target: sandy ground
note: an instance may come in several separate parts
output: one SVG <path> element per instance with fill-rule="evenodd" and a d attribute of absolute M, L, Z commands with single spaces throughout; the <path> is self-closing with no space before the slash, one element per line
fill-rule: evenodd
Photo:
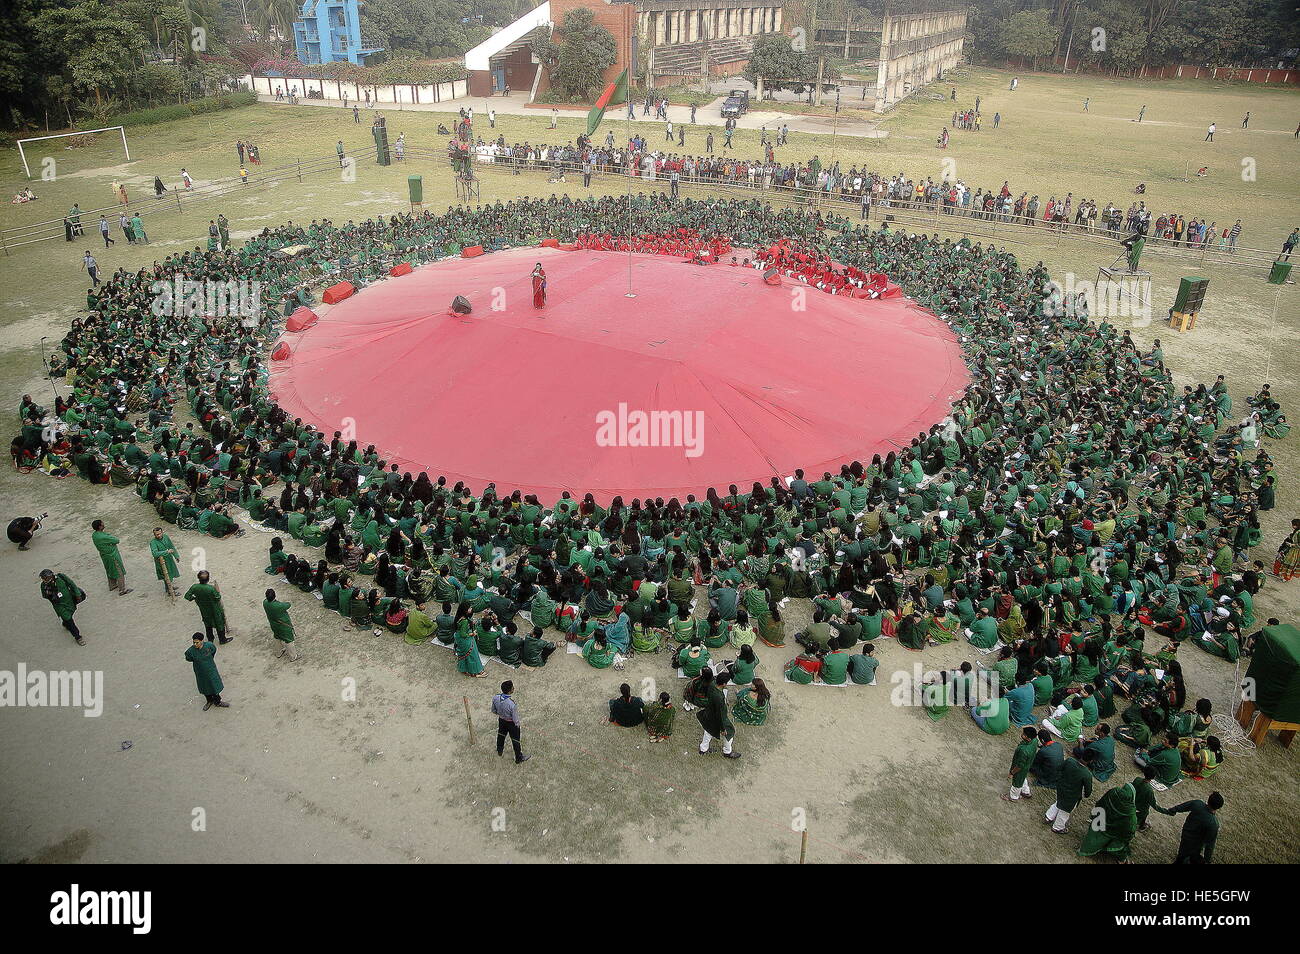
<path fill-rule="evenodd" d="M 760 649 L 760 671 L 777 694 L 767 726 L 738 728 L 738 762 L 691 754 L 698 740 L 694 716 L 680 713 L 673 743 L 650 746 L 641 732 L 604 725 L 603 708 L 623 680 L 645 694 L 681 688 L 663 656 L 635 657 L 624 672 L 597 672 L 569 655 L 534 673 L 511 673 L 494 661 L 480 681 L 456 675 L 449 652 L 355 630 L 295 589 L 289 595 L 304 657 L 297 665 L 277 658 L 260 608 L 269 533 L 221 541 L 170 528 L 183 555 L 198 546 L 224 591 L 236 640 L 217 655 L 231 709 L 203 712 L 184 650 L 199 619 L 192 604 L 169 605 L 151 571 L 146 542 L 157 517 L 130 493 L 5 470 L 0 475 L 6 517 L 49 510 L 48 526 L 30 553 L 0 542 L 0 589 L 10 614 L 0 626 L 0 670 L 91 668 L 105 674 L 105 710 L 98 719 L 70 709 L 1 709 L 0 860 L 121 862 L 320 861 L 797 861 L 804 818 L 810 862 L 1074 862 L 1082 818 L 1068 837 L 1053 836 L 1039 820 L 1046 800 L 1010 805 L 999 800 L 1014 739 L 987 737 L 958 709 L 935 725 L 918 709 L 890 704 L 891 673 L 954 664 L 974 656 L 960 645 L 913 654 L 884 641 L 879 686 L 838 689 L 788 686 L 778 672 L 793 650 Z M 1212 266 L 1213 308 L 1193 335 L 1125 322 L 1140 343 L 1159 336 L 1182 381 L 1209 381 L 1223 371 L 1238 402 L 1268 379 L 1294 419 L 1300 403 L 1300 360 L 1294 287 L 1276 299 L 1260 278 Z M 21 393 L 52 401 L 51 386 L 40 377 L 40 337 L 57 342 L 84 293 L 74 262 L 60 246 L 0 260 L 0 372 L 10 428 Z M 1217 860 L 1228 862 L 1300 861 L 1300 745 L 1286 752 L 1272 738 L 1256 753 L 1235 747 L 1213 783 L 1227 798 Z M 338 221 L 403 208 L 404 169 L 342 187 L 311 180 L 253 193 L 226 206 L 236 237 L 274 222 L 328 214 Z M 531 761 L 522 766 L 495 757 L 488 704 L 496 682 L 514 677 Z M 197 243 L 214 211 L 200 208 L 159 222 L 150 250 L 118 246 L 100 262 L 140 264 Z M 90 594 L 77 616 L 89 645 L 76 647 L 38 595 L 37 573 L 45 565 L 69 572 Z M 192 125 L 140 145 L 212 177 L 229 156 L 215 154 L 204 130 Z M 1286 522 L 1297 513 L 1296 436 L 1272 448 L 1283 468 L 1277 509 L 1266 516 L 1259 558 L 1270 560 Z M 1188 646 L 1183 659 L 1191 700 L 1206 694 L 1224 712 L 1235 681 L 1234 668 Z M 134 594 L 110 596 L 89 537 L 96 516 L 120 537 Z M 1092 278 L 1101 256 L 1054 243 L 1017 249 L 1024 258 Z M 1179 823 L 1161 816 L 1136 840 L 1135 861 L 1172 860 Z M 1260 615 L 1296 620 L 1300 586 L 1271 580 L 1257 602 Z M 551 192 L 545 179 L 484 180 L 495 196 Z M 1181 267 L 1152 255 L 1158 300 L 1169 300 Z M 1199 782 L 1160 797 L 1163 804 L 1209 793 Z M 1274 227 L 1284 233 L 1297 206 L 1288 190 Z M 64 183 L 48 186 L 54 215 L 71 203 L 62 200 Z M 106 163 L 96 173 L 95 191 L 120 172 Z M 807 621 L 802 606 L 789 615 L 791 632 Z M 476 733 L 471 746 L 465 716 L 467 697 Z M 1116 780 L 1133 777 L 1124 762 Z"/>

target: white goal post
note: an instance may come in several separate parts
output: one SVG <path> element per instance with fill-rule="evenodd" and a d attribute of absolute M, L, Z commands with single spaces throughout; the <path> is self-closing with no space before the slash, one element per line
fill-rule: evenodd
<path fill-rule="evenodd" d="M 18 140 L 17 142 L 27 178 L 32 178 L 24 148 L 24 144 L 47 140 L 73 137 L 115 130 L 120 132 L 123 146 L 127 161 L 131 161 L 124 126 L 118 126 L 44 136 L 32 137 Z"/>

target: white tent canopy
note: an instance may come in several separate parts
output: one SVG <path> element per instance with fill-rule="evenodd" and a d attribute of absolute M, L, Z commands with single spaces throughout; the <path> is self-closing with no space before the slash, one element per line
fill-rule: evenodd
<path fill-rule="evenodd" d="M 550 24 L 549 2 L 544 2 L 466 53 L 463 59 L 466 69 L 472 71 L 487 71 L 491 69 L 491 62 L 493 58 L 508 52 L 536 28 Z"/>

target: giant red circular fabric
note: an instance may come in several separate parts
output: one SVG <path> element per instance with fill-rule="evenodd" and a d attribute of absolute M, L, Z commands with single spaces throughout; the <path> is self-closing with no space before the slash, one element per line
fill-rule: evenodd
<path fill-rule="evenodd" d="M 969 379 L 956 337 L 944 323 L 905 298 L 872 300 L 830 295 L 796 283 L 773 287 L 753 268 L 693 265 L 671 256 L 531 247 L 433 263 L 398 281 L 382 281 L 335 305 L 302 335 L 288 359 L 271 366 L 271 393 L 284 409 L 330 435 L 341 430 L 412 472 L 464 482 L 477 494 L 491 481 L 503 495 L 519 488 L 550 504 L 564 491 L 593 493 L 597 500 L 684 496 L 791 475 L 801 466 L 811 479 L 850 461 L 897 449 L 944 417 Z M 539 260 L 548 274 L 546 305 L 534 308 L 529 273 Z M 470 315 L 448 315 L 448 306 L 458 293 L 473 303 Z"/>

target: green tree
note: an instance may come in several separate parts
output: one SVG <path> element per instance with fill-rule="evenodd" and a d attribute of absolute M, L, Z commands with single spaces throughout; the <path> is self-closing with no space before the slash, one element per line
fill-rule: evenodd
<path fill-rule="evenodd" d="M 594 21 L 593 12 L 583 7 L 567 11 L 559 31 L 559 43 L 553 37 L 543 39 L 533 48 L 539 59 L 549 67 L 552 85 L 561 96 L 579 100 L 593 99 L 604 87 L 603 73 L 617 61 L 617 49 L 613 35 Z"/>
<path fill-rule="evenodd" d="M 466 7 L 455 0 L 383 0 L 383 3 L 370 3 L 362 6 L 361 21 L 363 38 L 374 41 L 387 50 L 435 57 L 461 54 L 491 35 L 491 28 L 466 15 Z"/>
<path fill-rule="evenodd" d="M 1052 55 L 1056 48 L 1059 32 L 1051 12 L 1047 10 L 1023 10 L 1013 15 L 1005 24 L 1003 44 L 1007 54 L 1031 60 L 1033 69 L 1037 69 L 1043 59 Z"/>
<path fill-rule="evenodd" d="M 791 38 L 782 34 L 766 34 L 757 37 L 743 76 L 756 87 L 761 76 L 765 90 L 789 89 L 800 93 L 816 83 L 817 69 L 817 56 L 794 51 Z"/>
<path fill-rule="evenodd" d="M 146 43 L 140 25 L 124 16 L 123 5 L 97 0 L 83 0 L 69 5 L 42 9 L 32 20 L 36 42 L 63 51 L 60 74 L 67 87 L 79 95 L 93 96 L 97 107 L 102 107 L 105 98 L 126 87 L 141 62 Z"/>

